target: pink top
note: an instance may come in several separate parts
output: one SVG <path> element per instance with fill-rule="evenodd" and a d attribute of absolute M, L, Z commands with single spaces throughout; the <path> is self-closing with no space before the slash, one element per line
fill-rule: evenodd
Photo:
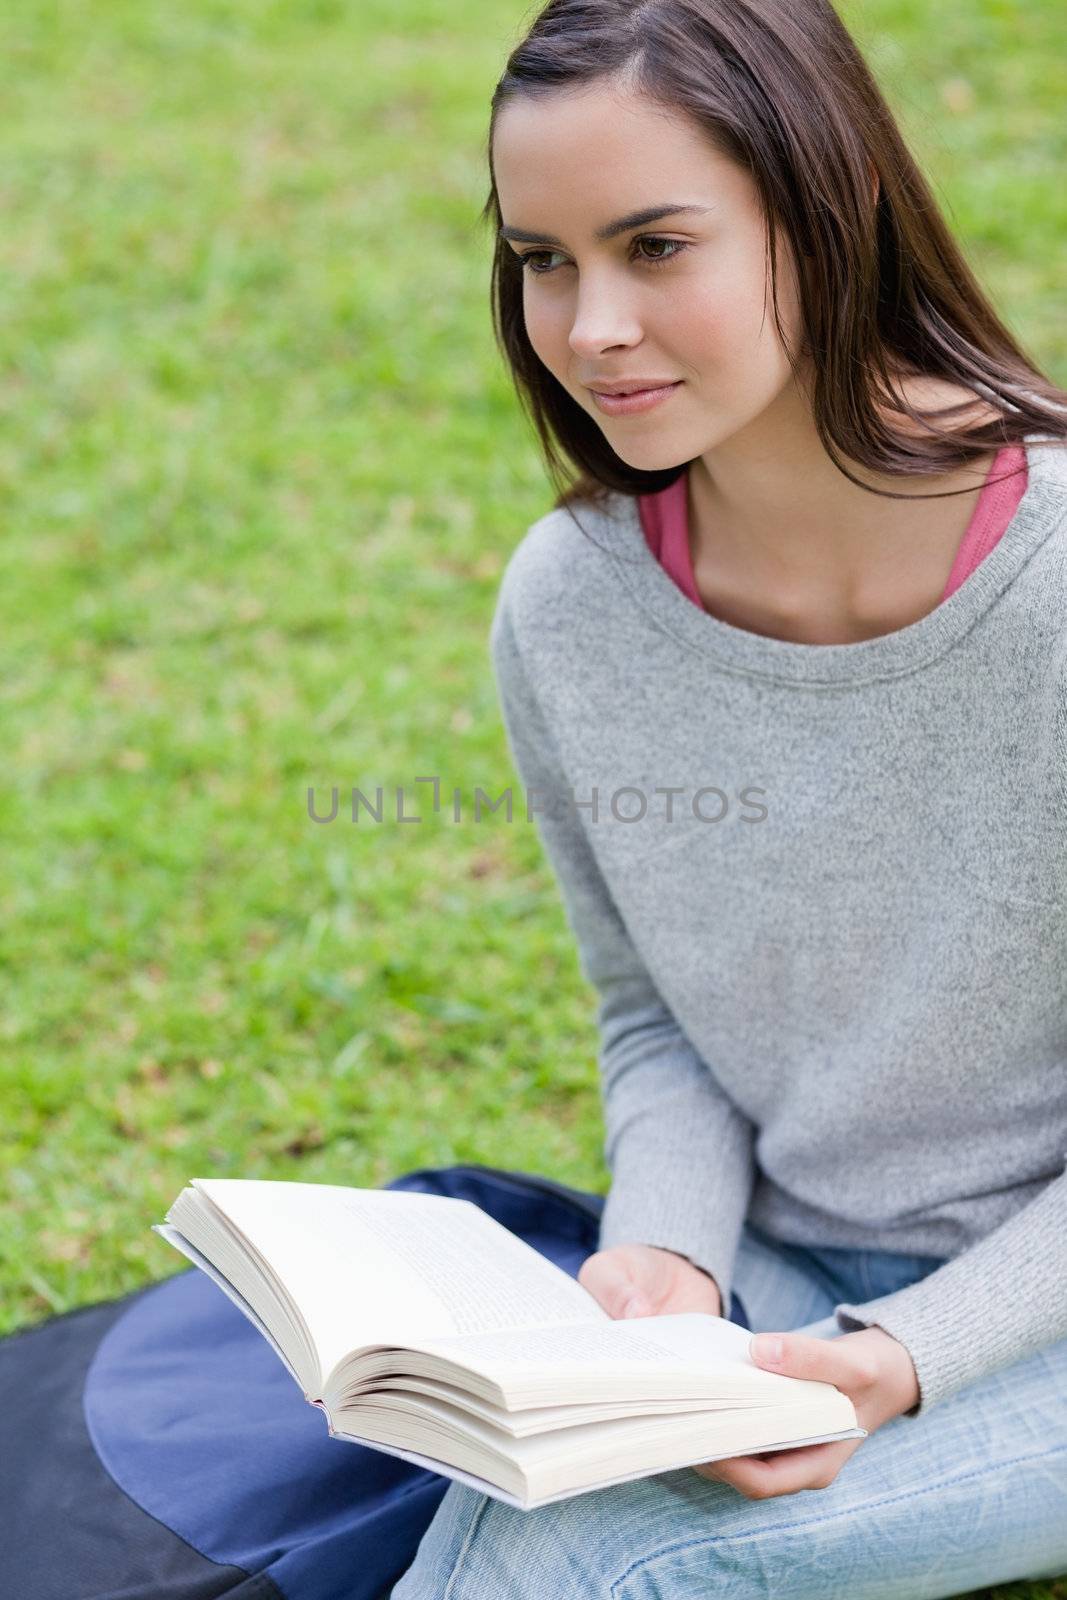
<path fill-rule="evenodd" d="M 995 458 L 958 549 L 941 601 L 947 600 L 989 554 L 1013 518 L 1028 484 L 1026 453 L 1020 445 L 1002 449 Z M 701 610 L 707 610 L 696 587 L 689 544 L 687 492 L 687 473 L 683 472 L 666 490 L 638 497 L 639 514 L 647 545 L 668 575 Z M 1018 474 L 996 482 L 1011 472 Z"/>

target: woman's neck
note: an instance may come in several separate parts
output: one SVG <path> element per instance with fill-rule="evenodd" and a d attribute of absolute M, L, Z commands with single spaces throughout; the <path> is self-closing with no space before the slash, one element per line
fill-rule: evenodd
<path fill-rule="evenodd" d="M 952 473 L 902 480 L 849 466 L 866 483 L 909 495 L 967 489 L 949 499 L 892 500 L 866 491 L 842 475 L 825 452 L 798 392 L 790 385 L 756 422 L 691 465 L 688 477 L 690 547 L 696 587 L 709 613 L 746 630 L 803 643 L 849 643 L 895 631 L 929 613 L 938 603 L 996 452 Z M 913 405 L 932 409 L 965 397 L 967 392 L 936 380 L 910 379 L 904 392 Z M 988 409 L 975 401 L 975 422 Z"/>

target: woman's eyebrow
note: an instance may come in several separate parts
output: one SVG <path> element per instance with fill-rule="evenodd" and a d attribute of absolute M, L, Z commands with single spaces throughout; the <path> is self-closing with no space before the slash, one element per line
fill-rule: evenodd
<path fill-rule="evenodd" d="M 709 211 L 710 207 L 701 205 L 668 203 L 661 205 L 642 209 L 623 216 L 597 230 L 594 236 L 600 241 L 606 241 L 632 229 L 660 220 L 666 217 L 688 213 L 703 213 Z M 516 227 L 502 225 L 497 236 L 503 239 L 521 242 L 542 243 L 564 248 L 561 241 L 548 233 L 535 233 Z"/>

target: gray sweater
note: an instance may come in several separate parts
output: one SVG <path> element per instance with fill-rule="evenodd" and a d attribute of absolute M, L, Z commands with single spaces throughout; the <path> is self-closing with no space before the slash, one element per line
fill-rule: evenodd
<path fill-rule="evenodd" d="M 834 1307 L 842 1331 L 878 1324 L 909 1349 L 920 1383 L 918 1414 L 975 1380 L 1067 1334 L 1067 449 L 1028 441 L 1028 490 L 1000 541 L 954 594 L 914 624 L 862 643 L 820 646 L 784 641 L 738 629 L 695 607 L 647 550 L 634 499 L 614 495 L 608 509 L 551 510 L 526 531 L 503 575 L 489 642 L 508 741 L 525 794 L 516 822 L 537 826 L 597 1007 L 607 1163 L 612 1175 L 600 1247 L 634 1241 L 678 1251 L 715 1277 L 728 1308 L 736 1249 L 746 1217 L 778 1240 L 949 1257 L 922 1281 L 862 1304 Z"/>

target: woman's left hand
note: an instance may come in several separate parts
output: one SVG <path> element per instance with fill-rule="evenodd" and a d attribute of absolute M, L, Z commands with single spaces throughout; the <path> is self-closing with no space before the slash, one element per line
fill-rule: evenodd
<path fill-rule="evenodd" d="M 794 1377 L 831 1383 L 853 1401 L 858 1425 L 869 1434 L 886 1422 L 918 1405 L 920 1394 L 916 1371 L 905 1346 L 877 1326 L 825 1339 L 789 1333 L 759 1335 L 751 1344 L 752 1359 L 761 1368 Z M 694 1467 L 699 1475 L 728 1482 L 749 1498 L 759 1499 L 830 1486 L 845 1462 L 864 1441 L 853 1439 L 801 1447 L 758 1455 L 732 1457 Z M 764 1339 L 781 1340 L 781 1358 L 772 1362 L 762 1355 Z"/>

